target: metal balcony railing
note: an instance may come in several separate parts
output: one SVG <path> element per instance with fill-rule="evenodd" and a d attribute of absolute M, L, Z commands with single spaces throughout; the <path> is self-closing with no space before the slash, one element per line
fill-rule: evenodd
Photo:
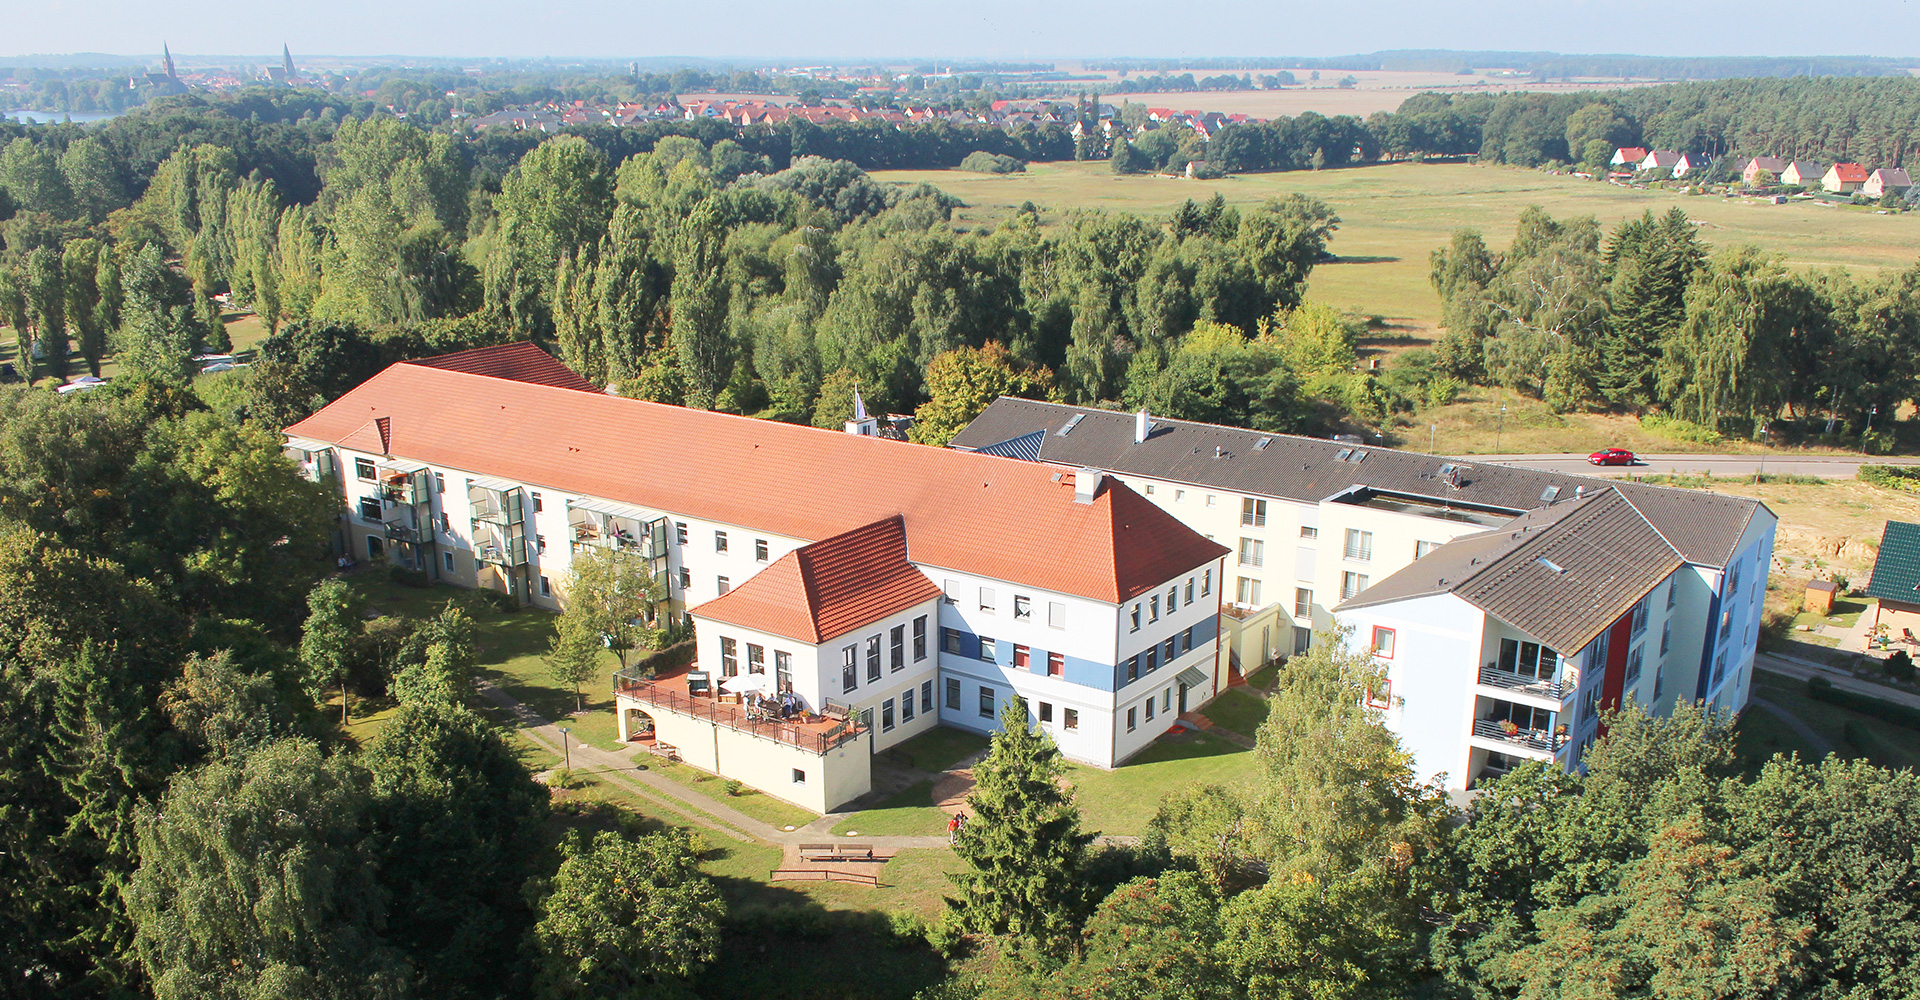
<path fill-rule="evenodd" d="M 1496 667 L 1485 667 L 1480 671 L 1479 682 L 1484 685 L 1510 691 L 1515 691 L 1536 695 L 1558 701 L 1563 700 L 1565 692 L 1561 683 L 1502 670 Z"/>
<path fill-rule="evenodd" d="M 752 716 L 746 708 L 709 697 L 690 696 L 661 683 L 622 677 L 616 680 L 616 692 L 651 706 L 785 744 L 812 753 L 821 755 L 860 736 L 864 730 L 851 720 L 840 720 L 827 725 L 795 723 Z"/>
<path fill-rule="evenodd" d="M 1502 720 L 1476 719 L 1473 725 L 1473 736 L 1549 753 L 1557 752 L 1568 740 L 1568 736 L 1551 734 L 1541 730 L 1521 728 L 1515 733 L 1508 733 Z"/>

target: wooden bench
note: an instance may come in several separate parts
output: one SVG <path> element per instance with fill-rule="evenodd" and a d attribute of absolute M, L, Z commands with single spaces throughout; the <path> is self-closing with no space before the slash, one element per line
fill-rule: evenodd
<path fill-rule="evenodd" d="M 652 754 L 670 761 L 676 762 L 680 760 L 679 752 L 674 745 L 662 742 L 656 740 L 645 745 L 647 750 Z"/>
<path fill-rule="evenodd" d="M 802 844 L 797 846 L 802 860 L 811 862 L 830 861 L 836 858 L 836 844 Z"/>
<path fill-rule="evenodd" d="M 855 861 L 866 862 L 877 861 L 886 859 L 876 857 L 872 844 L 815 844 L 798 844 L 798 850 L 802 860 L 809 862 Z"/>

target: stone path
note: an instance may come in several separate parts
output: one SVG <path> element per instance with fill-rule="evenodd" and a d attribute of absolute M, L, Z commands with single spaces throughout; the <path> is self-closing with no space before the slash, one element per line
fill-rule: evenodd
<path fill-rule="evenodd" d="M 1835 753 L 1835 748 L 1831 742 L 1814 730 L 1790 711 L 1761 697 L 1754 696 L 1750 698 L 1751 704 L 1764 710 L 1776 717 L 1811 746 L 1815 754 L 1821 757 Z"/>

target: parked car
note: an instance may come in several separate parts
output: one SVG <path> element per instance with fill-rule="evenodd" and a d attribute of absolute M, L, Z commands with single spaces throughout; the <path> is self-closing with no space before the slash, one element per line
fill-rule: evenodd
<path fill-rule="evenodd" d="M 1597 466 L 1630 466 L 1636 464 L 1637 460 L 1635 454 L 1625 449 L 1615 448 L 1607 448 L 1591 454 L 1588 458 L 1589 462 Z"/>

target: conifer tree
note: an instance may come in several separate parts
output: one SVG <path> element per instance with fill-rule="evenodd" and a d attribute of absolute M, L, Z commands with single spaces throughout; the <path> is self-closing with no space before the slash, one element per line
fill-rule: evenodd
<path fill-rule="evenodd" d="M 1064 958 L 1092 904 L 1084 874 L 1087 851 L 1096 834 L 1081 831 L 1079 810 L 1063 780 L 1066 765 L 1052 738 L 1029 725 L 1025 703 L 1016 697 L 1004 703 L 1000 715 L 1001 731 L 993 735 L 989 755 L 974 768 L 975 788 L 968 800 L 970 815 L 956 837 L 955 851 L 969 868 L 950 876 L 960 892 L 947 903 L 965 927 L 975 932 L 1005 935 L 1015 947 L 1044 964 Z"/>

